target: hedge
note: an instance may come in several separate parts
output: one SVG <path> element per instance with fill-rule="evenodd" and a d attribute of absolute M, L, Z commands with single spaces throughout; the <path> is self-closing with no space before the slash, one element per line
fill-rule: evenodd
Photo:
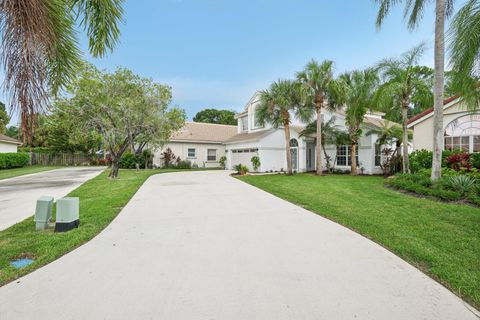
<path fill-rule="evenodd" d="M 29 162 L 29 154 L 25 153 L 0 153 L 0 169 L 6 169 L 22 167 L 26 166 Z"/>

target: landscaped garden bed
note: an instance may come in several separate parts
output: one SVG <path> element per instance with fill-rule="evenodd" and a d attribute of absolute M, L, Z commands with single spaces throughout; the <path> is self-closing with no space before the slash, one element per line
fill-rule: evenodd
<path fill-rule="evenodd" d="M 442 164 L 442 179 L 435 181 L 430 180 L 432 155 L 430 151 L 421 150 L 415 152 L 410 155 L 411 168 L 413 173 L 409 174 L 399 174 L 387 180 L 386 185 L 396 189 L 414 193 L 418 195 L 433 197 L 445 201 L 458 201 L 480 206 L 480 154 L 476 153 L 471 154 L 459 151 L 448 151 L 444 152 Z"/>
<path fill-rule="evenodd" d="M 319 177 L 309 174 L 298 174 L 293 176 L 281 175 L 243 176 L 239 179 L 341 224 L 371 239 L 385 247 L 423 271 L 475 306 L 480 307 L 480 213 L 480 209 L 472 206 L 456 203 L 448 203 L 426 198 L 420 198 L 385 188 L 385 179 L 377 176 L 364 176 L 332 175 Z"/>

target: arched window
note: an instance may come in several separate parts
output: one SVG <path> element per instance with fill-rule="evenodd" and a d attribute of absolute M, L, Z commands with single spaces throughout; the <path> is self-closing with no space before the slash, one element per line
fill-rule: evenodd
<path fill-rule="evenodd" d="M 470 152 L 480 152 L 480 114 L 467 114 L 469 115 L 462 116 L 454 120 L 447 125 L 444 134 L 444 148 L 447 150 L 453 150 L 458 149 Z"/>
<path fill-rule="evenodd" d="M 293 137 L 290 141 L 290 143 L 289 143 L 291 148 L 296 147 L 298 147 L 298 141 L 294 138 Z"/>

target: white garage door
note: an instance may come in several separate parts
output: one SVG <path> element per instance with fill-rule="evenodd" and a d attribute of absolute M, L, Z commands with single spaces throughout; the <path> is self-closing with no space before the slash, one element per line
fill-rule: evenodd
<path fill-rule="evenodd" d="M 256 155 L 258 154 L 258 149 L 235 149 L 231 151 L 232 153 L 231 161 L 232 169 L 235 165 L 240 164 L 245 165 L 249 167 L 249 169 L 252 169 L 251 158 Z"/>

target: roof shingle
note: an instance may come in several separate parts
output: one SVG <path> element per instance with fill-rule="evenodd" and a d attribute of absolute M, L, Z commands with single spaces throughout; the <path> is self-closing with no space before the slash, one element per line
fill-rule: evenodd
<path fill-rule="evenodd" d="M 0 142 L 4 142 L 13 144 L 17 144 L 20 145 L 21 143 L 21 142 L 15 139 L 2 134 L 0 134 Z"/>
<path fill-rule="evenodd" d="M 237 134 L 237 126 L 205 123 L 193 122 L 186 122 L 184 127 L 172 135 L 171 141 L 187 141 L 210 142 L 216 142 L 221 143 L 228 139 Z"/>

